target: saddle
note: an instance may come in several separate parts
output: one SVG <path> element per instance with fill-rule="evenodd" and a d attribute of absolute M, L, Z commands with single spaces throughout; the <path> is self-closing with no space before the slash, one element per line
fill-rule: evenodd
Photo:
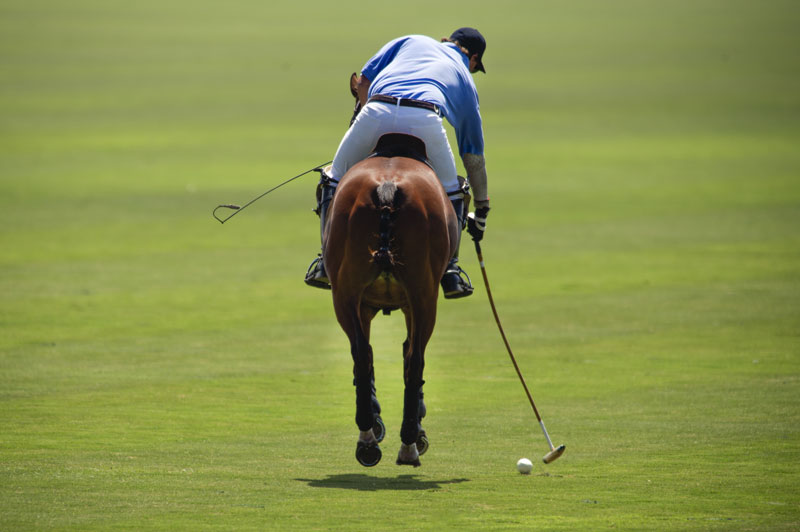
<path fill-rule="evenodd" d="M 407 134 L 391 133 L 382 135 L 379 139 L 373 151 L 367 158 L 378 157 L 405 157 L 413 159 L 423 163 L 433 169 L 431 164 L 427 157 L 426 147 L 423 141 L 417 137 Z"/>

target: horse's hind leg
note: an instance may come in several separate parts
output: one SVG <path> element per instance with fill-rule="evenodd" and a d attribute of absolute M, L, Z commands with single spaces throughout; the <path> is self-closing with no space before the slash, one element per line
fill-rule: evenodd
<path fill-rule="evenodd" d="M 421 456 L 428 450 L 429 444 L 425 430 L 421 425 L 423 419 L 426 415 L 427 411 L 425 403 L 423 390 L 421 385 L 419 392 L 418 414 L 419 424 L 418 430 L 419 430 L 416 442 L 418 453 Z M 403 345 L 403 356 L 408 352 L 410 343 L 407 338 Z"/>
<path fill-rule="evenodd" d="M 357 401 L 357 423 L 362 427 L 362 420 L 365 424 L 369 420 L 375 438 L 378 442 L 382 441 L 385 433 L 385 428 L 380 417 L 381 408 L 376 394 L 372 347 L 369 343 L 371 321 L 377 313 L 377 309 L 361 305 L 361 320 L 356 322 L 360 325 L 359 345 L 363 347 L 363 353 L 353 352 L 354 366 L 354 383 L 356 387 Z M 369 410 L 366 406 L 366 395 L 369 395 Z"/>
<path fill-rule="evenodd" d="M 419 451 L 417 443 L 422 432 L 420 423 L 422 384 L 423 386 L 424 354 L 425 348 L 432 334 L 436 316 L 435 300 L 435 293 L 433 298 L 417 298 L 416 301 L 434 301 L 433 305 L 420 303 L 413 305 L 406 315 L 407 326 L 409 333 L 409 337 L 405 345 L 406 349 L 404 355 L 405 382 L 403 422 L 401 429 L 401 446 L 397 460 L 397 465 L 408 465 L 419 466 Z M 427 444 L 427 438 L 423 441 Z"/>
<path fill-rule="evenodd" d="M 362 309 L 362 315 L 360 320 L 355 305 L 341 305 L 335 304 L 337 318 L 350 339 L 352 356 L 354 364 L 354 382 L 356 390 L 356 423 L 360 431 L 359 439 L 356 452 L 356 457 L 361 464 L 368 467 L 376 465 L 381 460 L 381 452 L 373 428 L 376 419 L 374 393 L 373 352 L 369 340 L 369 324 L 375 313 L 367 309 Z"/>

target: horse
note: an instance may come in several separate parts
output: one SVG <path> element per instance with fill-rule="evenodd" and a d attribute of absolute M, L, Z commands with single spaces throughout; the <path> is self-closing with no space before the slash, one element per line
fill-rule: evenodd
<path fill-rule="evenodd" d="M 356 423 L 360 432 L 356 449 L 356 459 L 366 467 L 376 465 L 381 459 L 380 443 L 385 432 L 374 384 L 373 353 L 370 343 L 370 325 L 379 310 L 386 314 L 399 309 L 404 314 L 407 334 L 403 344 L 404 402 L 400 449 L 396 461 L 398 465 L 420 466 L 419 458 L 428 448 L 427 435 L 420 424 L 426 412 L 422 394 L 425 349 L 434 330 L 440 281 L 450 259 L 456 250 L 460 229 L 451 202 L 433 170 L 425 161 L 425 147 L 421 140 L 407 135 L 389 134 L 380 138 L 373 154 L 350 168 L 342 178 L 330 206 L 323 239 L 323 259 L 330 281 L 336 319 L 349 339 L 354 368 L 354 382 L 356 390 Z"/>

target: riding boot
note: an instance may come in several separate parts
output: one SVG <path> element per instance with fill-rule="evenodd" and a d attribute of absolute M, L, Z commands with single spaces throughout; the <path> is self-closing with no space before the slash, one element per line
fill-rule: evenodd
<path fill-rule="evenodd" d="M 442 278 L 441 283 L 444 293 L 444 297 L 448 299 L 455 299 L 470 296 L 473 292 L 473 288 L 469 277 L 463 269 L 458 266 L 459 249 L 461 237 L 461 233 L 466 224 L 466 207 L 464 198 L 460 196 L 455 198 L 451 198 L 451 202 L 455 211 L 458 221 L 459 230 L 456 251 L 448 264 L 446 271 Z"/>
<path fill-rule="evenodd" d="M 318 170 L 321 176 L 317 189 L 317 208 L 313 210 L 320 217 L 320 239 L 324 245 L 324 234 L 329 206 L 336 189 L 335 182 L 326 172 L 327 168 Z M 305 277 L 305 283 L 312 286 L 324 289 L 332 289 L 324 266 L 321 252 L 312 262 L 308 268 Z"/>

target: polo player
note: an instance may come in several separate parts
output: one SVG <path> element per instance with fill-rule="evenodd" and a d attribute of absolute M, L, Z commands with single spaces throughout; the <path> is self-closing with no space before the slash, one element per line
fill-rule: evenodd
<path fill-rule="evenodd" d="M 466 225 L 473 239 L 480 241 L 483 235 L 489 207 L 484 151 L 484 141 L 477 89 L 471 74 L 485 71 L 482 59 L 487 43 L 478 30 L 464 26 L 439 42 L 426 36 L 414 35 L 397 38 L 384 45 L 363 67 L 354 89 L 358 102 L 353 122 L 341 141 L 331 166 L 323 172 L 317 198 L 323 233 L 329 204 L 340 180 L 353 165 L 370 155 L 380 137 L 387 133 L 401 133 L 414 136 L 424 141 L 428 161 L 446 191 L 456 213 L 461 231 Z M 458 264 L 458 247 L 441 281 L 445 298 L 451 299 L 469 296 L 474 291 L 469 278 Z M 443 117 L 453 126 L 459 150 L 475 206 L 475 210 L 467 225 L 465 189 L 459 182 L 455 161 L 443 124 Z M 309 266 L 305 281 L 308 285 L 330 289 L 330 284 L 320 255 Z"/>

